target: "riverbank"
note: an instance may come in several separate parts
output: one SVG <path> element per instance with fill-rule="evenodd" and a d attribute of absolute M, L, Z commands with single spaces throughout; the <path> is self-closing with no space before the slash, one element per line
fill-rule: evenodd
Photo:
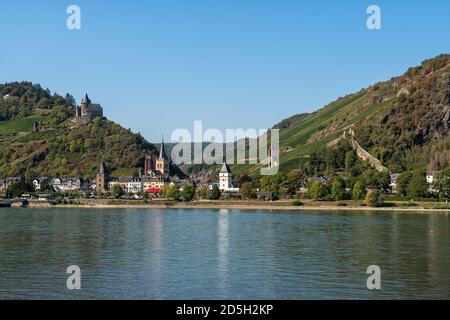
<path fill-rule="evenodd" d="M 414 204 L 414 206 L 407 202 L 398 202 L 388 203 L 382 207 L 375 208 L 364 206 L 352 201 L 344 202 L 332 202 L 303 200 L 299 206 L 295 201 L 289 200 L 284 200 L 268 202 L 235 200 L 225 201 L 194 201 L 189 203 L 157 200 L 153 201 L 119 200 L 91 200 L 93 199 L 86 200 L 82 199 L 79 204 L 75 204 L 53 205 L 47 202 L 37 201 L 30 201 L 27 207 L 34 208 L 75 208 L 98 209 L 129 209 L 133 208 L 146 209 L 193 209 L 202 210 L 206 209 L 257 210 L 299 211 L 309 210 L 320 211 L 383 211 L 437 213 L 450 213 L 450 207 L 436 207 L 440 204 L 427 202 Z"/>

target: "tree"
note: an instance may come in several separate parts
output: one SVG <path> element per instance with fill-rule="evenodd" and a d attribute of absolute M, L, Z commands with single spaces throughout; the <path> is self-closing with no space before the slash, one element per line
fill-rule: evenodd
<path fill-rule="evenodd" d="M 212 189 L 209 189 L 207 193 L 207 198 L 210 200 L 216 200 L 220 199 L 221 195 L 221 193 L 219 187 L 217 185 L 213 185 Z"/>
<path fill-rule="evenodd" d="M 302 171 L 298 169 L 289 172 L 286 177 L 284 184 L 284 186 L 288 194 L 293 195 L 295 194 L 298 189 L 304 185 L 304 175 Z"/>
<path fill-rule="evenodd" d="M 119 184 L 113 184 L 113 186 L 111 188 L 111 196 L 116 199 L 117 199 L 121 198 L 124 194 L 124 191 L 121 185 Z"/>
<path fill-rule="evenodd" d="M 447 166 L 439 173 L 433 186 L 433 188 L 437 189 L 438 191 L 442 193 L 446 196 L 450 196 L 450 166 Z"/>
<path fill-rule="evenodd" d="M 236 182 L 237 181 L 239 185 L 241 185 L 247 182 L 253 182 L 253 180 L 250 176 L 246 174 L 243 174 L 239 176 L 236 178 Z"/>
<path fill-rule="evenodd" d="M 39 108 L 48 109 L 50 106 L 50 100 L 47 98 L 46 97 L 42 98 L 37 104 L 38 109 Z"/>
<path fill-rule="evenodd" d="M 345 169 L 347 173 L 350 173 L 350 169 L 356 164 L 357 160 L 355 152 L 353 150 L 351 151 L 347 151 L 345 155 Z"/>
<path fill-rule="evenodd" d="M 208 188 L 204 186 L 201 189 L 197 190 L 196 194 L 198 198 L 203 199 L 207 199 Z"/>
<path fill-rule="evenodd" d="M 410 182 L 409 182 L 407 190 L 408 192 L 408 196 L 415 197 L 422 197 L 426 195 L 428 191 L 428 184 L 426 180 L 426 177 L 424 172 L 420 170 L 414 170 L 412 173 Z"/>
<path fill-rule="evenodd" d="M 362 173 L 362 178 L 365 185 L 373 189 L 377 189 L 379 190 L 386 191 L 389 189 L 390 185 L 390 176 L 388 172 L 387 171 L 379 172 L 373 169 L 369 169 Z"/>
<path fill-rule="evenodd" d="M 331 195 L 334 200 L 337 201 L 343 200 L 345 197 L 345 188 L 342 180 L 338 178 L 334 178 L 331 187 Z"/>
<path fill-rule="evenodd" d="M 161 193 L 164 197 L 168 198 L 169 197 L 169 193 L 171 188 L 171 185 L 166 184 L 162 187 L 161 192 Z"/>
<path fill-rule="evenodd" d="M 178 186 L 174 185 L 172 185 L 168 187 L 167 197 L 172 199 L 178 201 L 180 197 L 180 194 Z"/>
<path fill-rule="evenodd" d="M 242 198 L 247 199 L 252 199 L 256 198 L 256 193 L 252 183 L 248 182 L 246 182 L 241 185 L 240 191 Z"/>
<path fill-rule="evenodd" d="M 65 97 L 66 105 L 69 106 L 75 106 L 75 100 L 73 96 L 68 93 L 67 93 Z"/>
<path fill-rule="evenodd" d="M 365 196 L 365 189 L 363 185 L 358 181 L 354 184 L 352 192 L 352 199 L 355 200 L 363 200 Z"/>
<path fill-rule="evenodd" d="M 381 193 L 380 191 L 375 189 L 376 190 L 370 190 L 367 194 L 365 200 L 366 205 L 370 207 L 378 207 L 382 206 L 383 202 L 383 198 Z"/>
<path fill-rule="evenodd" d="M 405 171 L 398 176 L 396 180 L 396 185 L 397 193 L 403 196 L 406 196 L 408 193 L 408 186 L 411 180 L 411 178 L 412 176 L 410 171 Z"/>
<path fill-rule="evenodd" d="M 193 200 L 195 195 L 195 190 L 193 186 L 189 184 L 188 185 L 184 185 L 180 194 L 181 199 L 185 202 L 189 202 Z"/>
<path fill-rule="evenodd" d="M 19 197 L 23 194 L 27 192 L 32 192 L 33 188 L 31 185 L 23 180 L 19 180 L 21 181 L 14 182 L 9 185 L 6 190 L 6 198 L 10 199 Z"/>
<path fill-rule="evenodd" d="M 325 185 L 319 182 L 312 182 L 308 187 L 308 195 L 311 199 L 316 200 L 320 200 L 326 197 L 327 193 L 327 189 Z"/>
<path fill-rule="evenodd" d="M 377 188 L 382 191 L 388 191 L 390 187 L 390 181 L 391 183 L 390 175 L 388 171 L 384 171 L 380 172 L 377 171 Z"/>
<path fill-rule="evenodd" d="M 278 196 L 283 193 L 283 184 L 285 180 L 285 177 L 281 174 L 280 173 L 275 175 L 265 176 L 260 180 L 260 186 L 262 190 L 266 192 L 270 192 L 275 194 Z"/>

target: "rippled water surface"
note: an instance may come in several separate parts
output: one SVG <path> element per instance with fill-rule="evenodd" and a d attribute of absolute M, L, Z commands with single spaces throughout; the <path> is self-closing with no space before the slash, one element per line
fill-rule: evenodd
<path fill-rule="evenodd" d="M 0 298 L 129 299 L 325 299 L 450 298 L 450 222 L 447 214 L 414 214 L 379 212 L 287 212 L 220 210 L 158 210 L 136 209 L 121 210 L 49 209 L 20 209 L 0 208 Z M 66 288 L 66 267 L 77 264 L 81 269 L 81 291 L 71 291 Z M 368 291 L 366 285 L 368 265 L 378 265 L 381 269 L 382 287 L 380 291 Z"/>

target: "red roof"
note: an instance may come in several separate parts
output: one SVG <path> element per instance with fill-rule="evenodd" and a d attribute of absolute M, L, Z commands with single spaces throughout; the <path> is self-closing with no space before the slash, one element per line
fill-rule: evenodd
<path fill-rule="evenodd" d="M 147 188 L 145 191 L 149 193 L 157 193 L 161 192 L 161 188 Z"/>

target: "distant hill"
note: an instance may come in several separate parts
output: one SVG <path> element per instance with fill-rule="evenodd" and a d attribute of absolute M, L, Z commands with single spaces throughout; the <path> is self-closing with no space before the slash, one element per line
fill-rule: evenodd
<path fill-rule="evenodd" d="M 344 130 L 351 128 L 355 131 L 355 137 L 359 144 L 376 157 L 393 172 L 400 172 L 417 168 L 438 170 L 450 162 L 450 55 L 445 54 L 425 61 L 421 65 L 409 69 L 404 75 L 395 77 L 388 81 L 375 84 L 358 92 L 340 98 L 315 112 L 295 115 L 282 121 L 273 127 L 280 129 L 281 163 L 281 171 L 286 172 L 298 168 L 313 154 L 343 134 Z M 257 176 L 259 166 L 234 166 L 233 171 L 238 174 L 246 173 Z"/>
<path fill-rule="evenodd" d="M 108 168 L 113 175 L 130 175 L 137 172 L 138 168 L 143 167 L 144 155 L 157 151 L 155 146 L 144 139 L 140 134 L 136 134 L 111 121 L 97 117 L 90 124 L 76 126 L 70 120 L 75 114 L 74 106 L 75 100 L 71 95 L 60 96 L 29 82 L 0 83 L 0 177 L 25 175 L 30 177 L 43 176 L 69 176 L 94 177 L 100 160 L 104 160 Z"/>

